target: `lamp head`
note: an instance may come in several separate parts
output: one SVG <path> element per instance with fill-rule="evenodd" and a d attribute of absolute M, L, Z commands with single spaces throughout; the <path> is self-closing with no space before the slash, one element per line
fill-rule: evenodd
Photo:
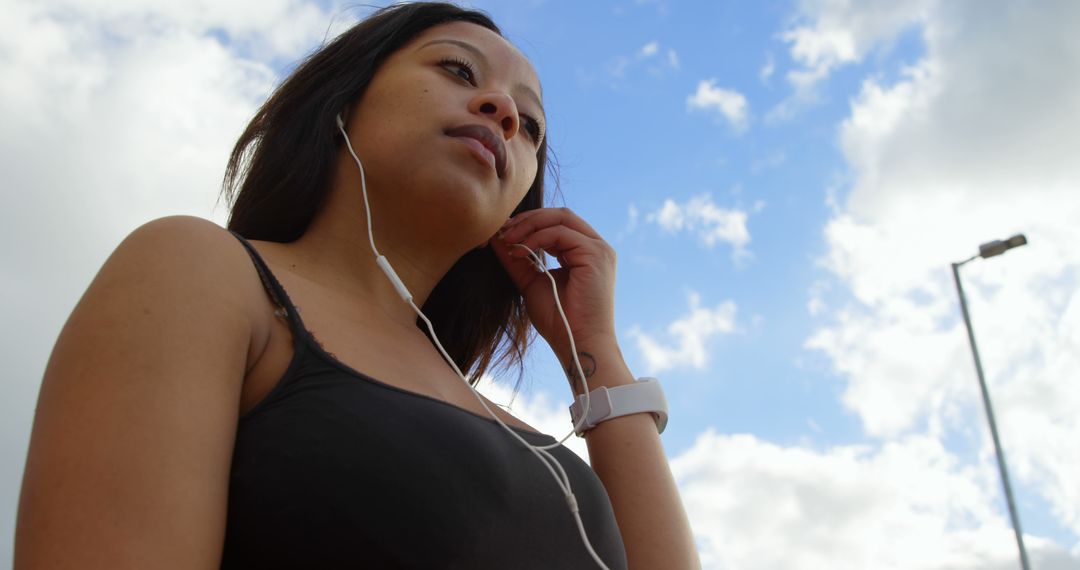
<path fill-rule="evenodd" d="M 999 255 L 1010 249 L 1028 244 L 1026 238 L 1023 234 L 1017 234 L 1005 240 L 996 240 L 982 244 L 979 248 L 979 256 L 983 258 L 987 258 Z"/>

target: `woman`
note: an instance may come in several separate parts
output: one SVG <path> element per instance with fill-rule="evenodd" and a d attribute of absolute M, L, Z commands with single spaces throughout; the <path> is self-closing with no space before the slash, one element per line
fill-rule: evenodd
<path fill-rule="evenodd" d="M 376 243 L 428 318 L 455 366 L 475 380 L 494 363 L 520 363 L 531 323 L 571 372 L 578 367 L 547 276 L 536 271 L 526 251 L 543 248 L 559 258 L 558 291 L 590 390 L 634 383 L 615 342 L 613 315 L 615 254 L 597 233 L 570 210 L 542 208 L 546 138 L 539 82 L 530 64 L 485 15 L 444 4 L 413 4 L 381 10 L 313 55 L 283 83 L 255 117 L 233 151 L 225 189 L 239 188 L 227 230 L 195 217 L 164 217 L 135 230 L 113 253 L 78 304 L 57 341 L 43 381 L 22 491 L 16 539 L 15 568 L 596 568 L 690 568 L 698 565 L 688 525 L 651 414 L 637 412 L 605 421 L 585 432 L 593 468 L 545 435 L 473 393 L 441 355 L 421 321 L 380 269 L 371 252 Z M 581 529 L 539 457 L 504 432 L 499 420 L 531 445 L 551 447 L 580 504 Z M 571 381 L 575 394 L 584 393 L 584 382 Z"/>

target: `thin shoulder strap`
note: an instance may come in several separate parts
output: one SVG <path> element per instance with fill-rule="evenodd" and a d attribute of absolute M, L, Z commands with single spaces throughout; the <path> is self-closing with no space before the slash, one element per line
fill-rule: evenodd
<path fill-rule="evenodd" d="M 229 230 L 241 243 L 248 252 L 254 263 L 264 287 L 278 307 L 274 314 L 279 317 L 287 317 L 295 331 L 306 330 L 299 316 L 299 309 L 294 306 L 287 294 L 256 250 L 248 241 L 236 232 Z"/>

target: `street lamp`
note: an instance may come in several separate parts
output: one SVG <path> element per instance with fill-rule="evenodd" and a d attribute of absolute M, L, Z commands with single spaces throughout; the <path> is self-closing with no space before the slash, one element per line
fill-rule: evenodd
<path fill-rule="evenodd" d="M 995 448 L 997 461 L 1014 531 L 1019 549 L 1022 570 L 1029 570 L 1029 564 L 1022 537 L 1022 531 L 1012 492 L 1002 448 L 1000 442 L 989 394 L 985 380 L 968 309 L 960 278 L 959 267 L 979 257 L 987 258 L 999 255 L 1010 249 L 1024 245 L 1028 242 L 1023 234 L 1017 234 L 1005 240 L 996 240 L 980 245 L 979 254 L 958 263 L 951 264 L 970 343 L 990 429 Z"/>

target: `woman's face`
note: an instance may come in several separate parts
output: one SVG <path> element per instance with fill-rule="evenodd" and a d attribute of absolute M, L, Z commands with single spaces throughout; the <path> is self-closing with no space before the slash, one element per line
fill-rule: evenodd
<path fill-rule="evenodd" d="M 526 58 L 501 36 L 474 24 L 455 22 L 429 28 L 389 57 L 378 70 L 360 102 L 353 109 L 347 121 L 348 133 L 363 162 L 373 197 L 381 194 L 378 188 L 395 188 L 393 196 L 379 195 L 380 204 L 372 204 L 374 216 L 382 206 L 386 215 L 409 216 L 412 222 L 437 223 L 439 219 L 454 223 L 457 232 L 464 232 L 474 245 L 485 242 L 501 225 L 525 195 L 536 176 L 538 165 L 537 153 L 544 134 L 544 115 L 537 76 Z"/>

